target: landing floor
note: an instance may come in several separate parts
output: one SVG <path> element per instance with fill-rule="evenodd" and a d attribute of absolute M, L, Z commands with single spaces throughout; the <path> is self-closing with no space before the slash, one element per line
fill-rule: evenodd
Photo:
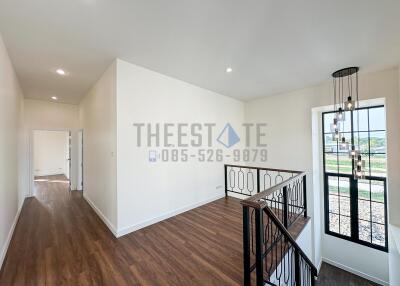
<path fill-rule="evenodd" d="M 117 239 L 111 233 L 84 199 L 80 192 L 70 192 L 65 178 L 58 176 L 49 176 L 35 182 L 37 190 L 36 197 L 27 199 L 24 204 L 6 259 L 0 274 L 0 285 L 242 285 L 242 209 L 238 199 L 232 198 L 218 200 L 166 220 Z M 296 237 L 302 228 L 302 219 L 298 226 L 290 229 Z"/>

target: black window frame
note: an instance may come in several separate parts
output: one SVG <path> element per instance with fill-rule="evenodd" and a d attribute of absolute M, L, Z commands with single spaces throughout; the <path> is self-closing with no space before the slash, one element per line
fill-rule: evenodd
<path fill-rule="evenodd" d="M 364 241 L 359 238 L 359 230 L 358 189 L 358 185 L 357 181 L 352 174 L 341 173 L 338 171 L 337 173 L 326 171 L 326 154 L 330 152 L 325 151 L 325 135 L 330 133 L 325 133 L 325 115 L 328 114 L 334 113 L 334 111 L 329 111 L 325 112 L 322 112 L 322 145 L 324 192 L 324 213 L 325 233 L 329 235 L 382 251 L 388 252 L 388 240 L 387 191 L 387 172 L 385 177 L 373 176 L 365 174 L 365 180 L 376 181 L 383 181 L 384 201 L 384 217 L 385 221 L 384 225 L 385 229 L 385 246 L 374 244 L 371 242 Z M 343 235 L 329 230 L 329 177 L 348 178 L 350 186 L 349 192 L 350 198 L 350 236 Z M 354 138 L 357 131 L 354 131 L 354 119 L 353 117 L 356 110 L 360 110 L 384 107 L 384 105 L 373 105 L 375 106 L 360 107 L 351 112 L 351 131 L 346 133 L 351 133 L 351 141 L 354 145 Z M 383 130 L 370 130 L 370 125 L 368 121 L 368 135 L 370 132 L 383 131 L 387 134 L 386 128 Z M 337 154 L 337 158 L 339 159 L 339 149 L 337 148 L 336 152 L 332 152 L 332 154 Z M 371 151 L 369 147 L 368 157 L 371 158 Z M 387 165 L 387 145 L 386 148 L 386 167 Z M 352 170 L 354 167 L 354 162 L 352 162 Z M 369 135 L 368 136 L 368 142 L 370 142 Z M 338 200 L 340 200 L 340 191 L 339 196 Z M 339 218 L 341 215 L 339 210 L 339 212 Z M 372 235 L 372 227 L 371 229 L 371 237 Z M 370 202 L 372 202 L 371 197 L 370 198 Z"/>

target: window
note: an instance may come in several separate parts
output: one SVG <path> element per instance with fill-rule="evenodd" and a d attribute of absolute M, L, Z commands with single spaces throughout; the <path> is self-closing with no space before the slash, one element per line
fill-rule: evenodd
<path fill-rule="evenodd" d="M 334 112 L 327 112 L 322 114 L 323 130 L 324 186 L 325 214 L 325 233 L 387 252 L 388 247 L 387 230 L 386 172 L 386 145 L 385 110 L 383 106 L 375 106 L 366 108 L 361 108 L 356 111 L 347 111 L 341 128 L 347 142 L 353 142 L 357 149 L 358 143 L 365 163 L 365 179 L 356 180 L 352 174 L 353 164 L 347 150 L 343 149 L 339 143 L 333 140 L 330 124 L 333 122 Z"/>

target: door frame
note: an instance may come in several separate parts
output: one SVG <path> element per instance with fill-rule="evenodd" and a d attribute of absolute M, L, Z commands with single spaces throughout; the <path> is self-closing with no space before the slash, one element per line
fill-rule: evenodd
<path fill-rule="evenodd" d="M 78 164 L 77 173 L 77 182 L 76 189 L 79 191 L 83 192 L 84 190 L 84 131 L 83 129 L 79 129 L 77 133 L 78 148 L 77 149 L 78 154 L 77 157 L 77 166 Z"/>
<path fill-rule="evenodd" d="M 72 131 L 73 130 L 61 128 L 63 129 L 38 129 L 34 128 L 36 129 L 31 129 L 29 132 L 29 146 L 28 150 L 29 156 L 29 189 L 27 197 L 31 197 L 35 196 L 34 187 L 34 164 L 33 160 L 34 150 L 34 139 L 33 141 L 34 136 L 33 136 L 35 131 L 43 131 L 68 132 L 69 134 L 70 145 L 69 152 L 69 188 L 71 191 L 71 180 L 72 158 Z"/>

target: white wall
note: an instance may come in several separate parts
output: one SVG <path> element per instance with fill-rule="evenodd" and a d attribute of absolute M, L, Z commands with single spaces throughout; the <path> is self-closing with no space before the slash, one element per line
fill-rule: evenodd
<path fill-rule="evenodd" d="M 313 160 L 320 152 L 313 153 L 313 136 L 312 108 L 332 104 L 332 87 L 330 83 L 325 83 L 320 85 L 304 89 L 251 101 L 246 103 L 245 110 L 246 121 L 253 122 L 262 121 L 268 123 L 267 138 L 269 159 L 267 164 L 272 167 L 295 169 L 307 171 L 308 175 L 307 185 L 308 193 L 308 202 L 311 207 L 309 215 L 313 217 L 314 245 L 314 260 L 318 266 L 322 257 L 351 268 L 355 272 L 373 275 L 377 281 L 388 281 L 388 254 L 323 234 L 323 218 L 320 214 L 323 210 L 323 191 L 321 185 L 313 185 L 314 177 L 321 175 L 313 169 Z M 398 124 L 400 116 L 398 100 L 398 72 L 396 68 L 368 74 L 360 74 L 360 95 L 361 99 L 385 98 L 387 113 L 388 184 L 389 221 L 400 221 L 400 210 L 397 205 L 400 200 L 400 178 L 397 173 L 400 168 L 399 139 L 399 133 Z M 320 116 L 316 117 L 320 121 Z"/>
<path fill-rule="evenodd" d="M 389 234 L 390 232 L 389 241 L 389 254 L 390 276 L 390 285 L 400 285 L 400 270 L 399 272 L 400 266 L 400 227 L 392 225 L 390 225 L 389 228 Z"/>
<path fill-rule="evenodd" d="M 60 174 L 64 174 L 68 179 L 69 175 L 69 131 L 51 131 L 35 130 L 33 132 L 34 166 L 34 176 L 43 176 Z"/>
<path fill-rule="evenodd" d="M 134 65 L 118 60 L 117 77 L 117 134 L 118 204 L 118 234 L 122 235 L 193 207 L 224 195 L 224 182 L 223 163 L 208 163 L 191 161 L 184 163 L 163 162 L 149 163 L 148 156 L 149 148 L 141 148 L 136 146 L 136 130 L 131 124 L 136 123 L 216 123 L 220 129 L 228 122 L 235 126 L 242 124 L 244 117 L 243 103 L 238 101 L 192 85 Z M 196 148 L 189 148 L 191 152 L 196 152 Z"/>
<path fill-rule="evenodd" d="M 18 170 L 23 168 L 22 160 L 23 156 L 21 141 L 25 140 L 22 125 L 20 120 L 23 109 L 22 93 L 16 76 L 5 46 L 0 35 L 0 159 L 0 256 L 0 267 L 2 265 L 23 200 L 25 192 L 23 182 L 19 177 Z"/>
<path fill-rule="evenodd" d="M 389 239 L 389 258 L 390 278 L 390 285 L 400 285 L 400 270 L 399 272 L 400 266 L 400 225 L 397 221 L 395 224 L 389 225 L 389 230 L 390 234 Z M 398 99 L 400 104 L 400 65 L 398 71 Z M 399 204 L 400 202 L 398 199 L 397 203 Z M 400 116 L 398 119 L 400 120 Z"/>
<path fill-rule="evenodd" d="M 33 131 L 36 130 L 61 131 L 71 131 L 72 137 L 71 164 L 71 189 L 76 190 L 77 166 L 77 134 L 79 127 L 79 110 L 77 105 L 64 104 L 60 103 L 37 100 L 29 99 L 25 99 L 24 102 L 25 116 L 24 114 L 25 127 L 29 135 L 30 171 L 30 177 L 28 181 L 30 185 L 30 190 L 33 194 L 33 172 L 34 168 L 33 163 Z"/>
<path fill-rule="evenodd" d="M 116 165 L 116 108 L 115 104 L 116 96 L 116 63 L 114 62 L 91 89 L 79 105 L 80 126 L 83 130 L 84 142 L 83 150 L 84 174 L 84 196 L 111 230 L 116 234 L 117 226 L 117 204 Z"/>

